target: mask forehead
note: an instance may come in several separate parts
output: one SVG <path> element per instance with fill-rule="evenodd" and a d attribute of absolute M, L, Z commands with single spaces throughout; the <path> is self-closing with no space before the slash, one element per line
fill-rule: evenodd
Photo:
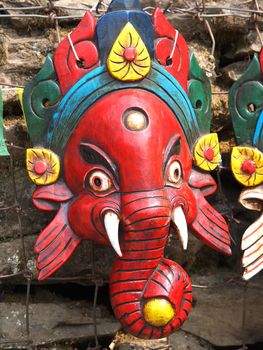
<path fill-rule="evenodd" d="M 147 91 L 126 89 L 121 91 L 113 92 L 103 97 L 84 114 L 71 136 L 65 150 L 64 160 L 65 178 L 74 191 L 80 191 L 80 184 L 90 167 L 80 156 L 80 143 L 89 143 L 101 148 L 118 167 L 121 188 L 124 192 L 162 188 L 164 183 L 163 170 L 164 154 L 171 138 L 180 138 L 181 148 L 178 159 L 182 161 L 184 176 L 188 178 L 191 161 L 186 139 L 178 121 L 170 109 L 161 99 Z"/>

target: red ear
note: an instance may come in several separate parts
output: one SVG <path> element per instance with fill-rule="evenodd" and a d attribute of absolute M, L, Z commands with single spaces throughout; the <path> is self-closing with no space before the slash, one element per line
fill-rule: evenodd
<path fill-rule="evenodd" d="M 205 197 L 210 195 L 214 193 L 215 192 L 217 188 L 217 184 L 216 183 L 210 174 L 199 171 L 192 169 L 191 174 L 189 180 L 189 184 L 192 188 L 197 189 L 198 189 L 202 192 Z"/>
<path fill-rule="evenodd" d="M 70 34 L 70 38 L 68 36 L 61 42 L 55 52 L 54 59 L 54 63 L 60 86 L 62 94 L 63 95 L 84 75 L 99 65 L 98 52 L 94 42 L 96 20 L 90 12 L 86 12 L 83 18 L 74 31 Z M 73 45 L 76 53 L 81 62 L 77 62 L 75 55 L 71 47 L 70 39 Z"/>
<path fill-rule="evenodd" d="M 215 182 L 211 175 L 197 170 L 193 169 L 189 179 L 189 184 L 192 189 L 196 199 L 197 207 L 197 215 L 193 222 L 191 223 L 190 228 L 197 238 L 199 238 L 204 244 L 218 251 L 227 255 L 231 255 L 230 240 L 228 226 L 224 218 L 206 201 L 205 197 L 214 193 L 217 187 Z"/>
<path fill-rule="evenodd" d="M 35 244 L 35 253 L 38 254 L 37 261 L 37 267 L 39 271 L 39 280 L 43 280 L 51 275 L 61 267 L 69 258 L 75 250 L 82 240 L 72 231 L 68 223 L 67 215 L 68 211 L 68 204 L 62 204 L 58 212 L 52 221 L 40 234 Z"/>
<path fill-rule="evenodd" d="M 160 8 L 156 8 L 152 16 L 152 20 L 155 31 L 157 38 L 155 41 L 155 52 L 156 60 L 172 75 L 177 79 L 180 84 L 187 93 L 187 85 L 189 66 L 189 57 L 188 48 L 186 42 L 181 34 L 176 31 L 172 26 L 166 18 Z"/>
<path fill-rule="evenodd" d="M 58 182 L 50 185 L 38 187 L 35 191 L 32 196 L 32 199 L 33 203 L 38 209 L 46 211 L 54 211 L 59 209 L 62 202 L 66 202 L 67 201 L 73 197 L 73 195 L 66 185 L 62 182 Z"/>
<path fill-rule="evenodd" d="M 204 197 L 203 192 L 196 190 L 195 195 L 198 206 L 197 216 L 190 226 L 191 231 L 206 245 L 218 251 L 227 255 L 231 255 L 231 250 L 230 245 L 231 243 L 229 233 L 228 226 L 224 218 L 208 203 Z"/>

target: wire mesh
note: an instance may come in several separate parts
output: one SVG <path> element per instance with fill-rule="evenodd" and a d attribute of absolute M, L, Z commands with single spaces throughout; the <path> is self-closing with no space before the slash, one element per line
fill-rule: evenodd
<path fill-rule="evenodd" d="M 22 208 L 19 202 L 16 181 L 16 177 L 13 153 L 14 149 L 25 152 L 25 148 L 13 144 L 6 141 L 10 153 L 9 160 L 9 171 L 11 179 L 13 195 L 13 205 L 1 206 L 0 211 L 5 211 L 14 210 L 16 214 L 18 229 L 18 233 L 21 242 L 22 258 L 22 267 L 21 271 L 12 274 L 0 275 L 0 282 L 21 276 L 25 280 L 26 284 L 25 309 L 25 340 L 17 339 L 4 340 L 0 339 L 0 345 L 10 345 L 14 344 L 19 345 L 29 345 L 34 342 L 30 339 L 30 315 L 29 311 L 31 286 L 33 279 L 32 273 L 27 266 L 27 262 L 28 262 L 25 249 L 25 240 L 23 230 L 21 212 L 22 214 Z M 95 287 L 93 302 L 93 310 L 92 314 L 93 316 L 94 338 L 95 348 L 93 349 L 99 348 L 99 344 L 97 328 L 97 300 L 99 287 L 103 285 L 104 282 L 98 278 L 95 267 L 94 254 L 94 246 L 91 241 L 91 275 L 83 276 L 83 280 L 92 281 Z M 66 277 L 62 279 L 64 282 L 69 281 L 74 281 L 74 277 Z M 55 282 L 61 280 L 60 278 L 49 278 Z M 77 277 L 78 281 L 79 277 Z"/>
<path fill-rule="evenodd" d="M 8 345 L 17 344 L 29 346 L 33 343 L 30 337 L 30 315 L 29 311 L 31 287 L 33 279 L 32 273 L 27 266 L 27 258 L 25 248 L 25 244 L 22 221 L 22 207 L 19 202 L 18 198 L 14 160 L 14 150 L 18 150 L 24 152 L 25 148 L 6 141 L 10 154 L 9 170 L 12 183 L 13 197 L 13 204 L 6 206 L 1 206 L 0 211 L 15 211 L 18 228 L 18 233 L 21 241 L 22 257 L 22 270 L 12 274 L 0 275 L 0 282 L 21 276 L 26 281 L 25 314 L 25 328 L 26 340 L 17 339 L 0 340 L 0 345 Z M 174 16 L 189 16 L 198 20 L 203 20 L 212 41 L 211 54 L 213 57 L 215 51 L 216 41 L 210 24 L 208 19 L 219 17 L 240 17 L 246 19 L 252 19 L 255 25 L 255 29 L 262 44 L 261 33 L 259 27 L 260 21 L 263 17 L 263 11 L 260 7 L 257 0 L 250 1 L 254 5 L 254 9 L 219 6 L 214 6 L 208 5 L 204 0 L 200 2 L 202 3 L 185 1 L 185 7 L 175 7 L 172 1 L 162 10 L 166 13 L 172 14 Z M 58 21 L 82 18 L 85 11 L 89 10 L 97 17 L 102 16 L 107 10 L 108 6 L 105 2 L 100 0 L 94 6 L 86 5 L 82 7 L 66 6 L 58 6 L 49 0 L 47 5 L 35 6 L 10 6 L 0 8 L 0 18 L 41 18 L 54 21 L 57 34 L 58 43 L 60 40 L 60 33 Z M 104 281 L 100 280 L 96 273 L 94 258 L 94 246 L 91 242 L 91 276 L 83 276 L 82 279 L 92 281 L 94 285 L 93 311 L 94 349 L 100 349 L 98 336 L 97 323 L 97 304 L 99 287 L 103 285 Z M 193 288 L 217 288 L 228 285 L 231 287 L 231 283 L 236 283 L 235 278 L 231 278 L 230 280 L 211 285 L 199 285 L 193 284 Z M 246 318 L 246 299 L 248 282 L 244 284 L 243 304 L 242 335 L 244 333 Z M 61 9 L 75 11 L 83 11 L 82 15 L 57 15 L 57 11 Z M 54 277 L 49 279 L 55 282 L 81 280 L 80 277 Z M 222 189 L 219 170 L 218 177 L 219 191 L 221 195 L 222 202 L 229 207 L 227 203 Z M 18 84 L 12 84 L 4 82 L 0 82 L 0 86 L 4 86 L 12 88 L 20 88 L 25 86 Z M 45 13 L 2 13 L 7 11 L 32 12 L 37 11 Z M 167 344 L 158 349 L 172 349 L 168 337 Z M 213 91 L 212 94 L 228 94 L 228 91 Z M 149 6 L 144 8 L 144 12 L 151 12 L 154 8 Z M 229 220 L 234 219 L 230 210 Z M 242 348 L 246 349 L 244 338 Z M 214 11 L 220 11 L 215 14 Z"/>

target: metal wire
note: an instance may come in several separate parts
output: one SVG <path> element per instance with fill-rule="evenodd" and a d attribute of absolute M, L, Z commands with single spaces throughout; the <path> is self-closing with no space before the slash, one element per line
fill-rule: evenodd
<path fill-rule="evenodd" d="M 29 338 L 30 334 L 29 321 L 29 304 L 31 281 L 31 274 L 27 267 L 27 259 L 25 249 L 25 245 L 24 236 L 22 228 L 21 209 L 18 199 L 18 195 L 16 185 L 15 169 L 14 162 L 13 151 L 14 147 L 12 144 L 8 144 L 9 151 L 10 155 L 10 159 L 9 168 L 10 173 L 13 192 L 13 205 L 1 208 L 1 210 L 8 210 L 15 209 L 16 214 L 17 218 L 18 228 L 18 233 L 20 237 L 21 241 L 22 259 L 22 271 L 16 273 L 3 276 L 0 276 L 0 280 L 3 280 L 19 276 L 19 275 L 27 280 L 27 290 L 25 303 L 26 327 L 26 332 L 27 340 L 22 342 L 27 344 L 31 343 Z M 12 340 L 10 341 L 6 340 L 2 341 L 1 339 L 0 344 L 6 344 L 21 343 L 20 341 Z M 17 146 L 16 149 L 20 149 Z"/>
<path fill-rule="evenodd" d="M 26 286 L 25 313 L 25 328 L 26 340 L 17 339 L 5 340 L 0 340 L 0 345 L 18 344 L 23 345 L 29 345 L 33 343 L 30 337 L 30 315 L 29 311 L 31 286 L 33 281 L 33 277 L 31 271 L 27 267 L 27 259 L 25 249 L 25 244 L 23 231 L 22 227 L 21 212 L 21 208 L 18 199 L 18 195 L 16 185 L 15 168 L 14 164 L 13 149 L 17 149 L 23 151 L 26 149 L 20 146 L 16 146 L 11 143 L 7 142 L 7 145 L 9 149 L 10 157 L 10 164 L 9 169 L 10 173 L 13 192 L 13 204 L 5 207 L 0 207 L 0 210 L 3 211 L 15 210 L 17 216 L 18 228 L 18 233 L 21 239 L 22 261 L 22 270 L 16 273 L 4 275 L 0 275 L 0 281 L 3 281 L 22 276 L 20 277 L 26 280 Z M 96 314 L 97 302 L 99 286 L 105 283 L 101 280 L 96 279 L 97 274 L 96 273 L 94 259 L 94 247 L 91 243 L 91 275 L 83 277 L 83 281 L 85 279 L 93 282 L 95 286 L 93 305 L 93 318 L 94 336 L 95 346 L 98 347 L 99 343 L 97 329 L 97 319 Z M 60 280 L 65 281 L 73 281 L 74 277 L 69 278 L 51 278 L 50 280 L 56 281 Z M 80 277 L 75 277 L 77 280 Z"/>
<path fill-rule="evenodd" d="M 236 15 L 235 12 L 252 13 L 263 15 L 263 10 L 258 9 L 240 8 L 233 7 L 217 6 L 205 6 L 206 10 L 219 10 L 232 11 L 231 15 Z M 15 7 L 0 7 L 0 11 L 26 11 L 33 10 L 31 11 L 38 10 L 48 10 L 50 6 L 44 5 L 42 6 L 37 6 Z M 174 13 L 178 12 L 182 12 L 193 13 L 200 11 L 200 8 L 196 7 L 180 8 L 174 6 L 171 10 L 172 3 L 169 3 L 169 7 L 164 8 L 164 12 Z M 63 9 L 73 11 L 85 11 L 92 9 L 98 5 L 92 6 L 87 4 L 86 7 L 78 7 L 66 6 L 58 5 L 54 4 L 54 9 Z M 98 3 L 106 8 L 109 7 L 101 1 Z M 144 11 L 148 9 L 155 9 L 151 6 L 148 6 L 143 9 Z"/>
<path fill-rule="evenodd" d="M 204 24 L 210 36 L 212 44 L 211 49 L 211 55 L 213 59 L 216 46 L 215 37 L 212 30 L 211 25 L 208 20 L 210 18 L 214 18 L 227 17 L 231 16 L 251 19 L 251 14 L 255 23 L 255 29 L 263 47 L 263 42 L 258 25 L 258 16 L 263 16 L 263 11 L 259 6 L 258 1 L 254 0 L 255 4 L 255 9 L 220 6 L 208 6 L 204 0 L 202 0 L 202 6 L 199 6 L 199 2 L 195 1 L 195 6 L 190 6 L 190 2 L 185 1 L 186 8 L 176 7 L 172 7 L 173 3 L 171 0 L 164 9 L 164 13 L 169 13 L 175 16 L 188 16 L 197 18 L 204 21 Z M 104 0 L 99 0 L 97 4 L 92 7 L 87 4 L 87 8 L 67 6 L 58 6 L 54 4 L 52 0 L 49 0 L 46 6 L 9 7 L 3 8 L 2 11 L 19 11 L 21 12 L 31 10 L 44 10 L 50 12 L 47 14 L 30 14 L 26 13 L 12 14 L 0 14 L 0 18 L 10 18 L 14 17 L 23 18 L 39 18 L 48 19 L 55 22 L 56 31 L 57 31 L 58 42 L 60 42 L 59 25 L 58 20 L 77 19 L 82 18 L 82 15 L 57 15 L 56 10 L 61 8 L 62 9 L 81 11 L 81 10 L 85 11 L 89 8 L 92 13 L 93 11 L 95 16 L 99 17 L 105 13 L 108 7 L 109 6 L 102 1 Z M 227 11 L 223 13 L 209 13 L 214 10 Z M 149 9 L 154 9 L 154 7 L 149 6 L 143 9 L 148 13 Z"/>
<path fill-rule="evenodd" d="M 34 6 L 18 7 L 0 7 L 0 11 L 22 11 L 35 10 L 48 9 L 48 6 L 44 5 L 46 6 Z"/>
<path fill-rule="evenodd" d="M 22 88 L 25 86 L 14 84 L 2 82 L 0 82 L 0 86 L 8 86 L 13 87 Z"/>
<path fill-rule="evenodd" d="M 185 8 L 181 8 L 175 7 L 171 8 L 171 4 L 163 10 L 165 12 L 175 14 L 196 15 L 201 18 L 223 17 L 234 16 L 234 17 L 249 18 L 251 14 L 255 14 L 261 16 L 263 15 L 263 11 L 258 6 L 254 9 L 244 8 L 229 7 L 219 6 L 205 6 L 205 2 L 203 0 L 203 5 L 201 9 L 199 6 Z M 87 8 L 81 7 L 61 6 L 53 4 L 52 11 L 55 11 L 59 9 L 63 9 L 73 11 L 85 11 L 90 10 L 96 15 L 103 15 L 106 11 L 109 6 L 102 1 L 98 1 L 96 6 L 87 5 Z M 32 10 L 32 11 L 39 10 L 45 10 L 50 11 L 50 5 L 44 6 L 38 6 L 16 7 L 4 7 L 0 8 L 0 12 L 7 11 L 20 11 L 20 12 Z M 50 18 L 50 15 L 42 14 L 27 13 L 25 14 L 21 13 L 17 14 L 0 14 L 0 18 L 24 17 L 41 18 Z M 84 15 L 73 15 L 59 16 L 55 15 L 54 19 L 60 20 L 71 19 L 75 19 L 82 18 Z M 224 11 L 229 11 L 226 13 L 208 13 L 215 10 Z M 154 9 L 154 7 L 149 6 L 142 9 L 146 11 L 150 9 Z M 249 15 L 245 15 L 240 13 L 248 13 Z"/>

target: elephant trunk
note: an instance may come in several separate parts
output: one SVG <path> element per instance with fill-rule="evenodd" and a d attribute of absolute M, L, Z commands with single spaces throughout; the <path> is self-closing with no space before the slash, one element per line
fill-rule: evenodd
<path fill-rule="evenodd" d="M 112 307 L 116 316 L 126 331 L 136 336 L 147 339 L 166 336 L 173 332 L 176 328 L 180 327 L 190 310 L 192 298 L 190 280 L 186 273 L 178 264 L 163 258 L 163 255 L 169 232 L 171 213 L 170 204 L 163 190 L 145 192 L 135 195 L 130 194 L 123 196 L 122 209 L 122 215 L 121 248 L 123 256 L 115 259 L 110 280 L 110 291 Z"/>

